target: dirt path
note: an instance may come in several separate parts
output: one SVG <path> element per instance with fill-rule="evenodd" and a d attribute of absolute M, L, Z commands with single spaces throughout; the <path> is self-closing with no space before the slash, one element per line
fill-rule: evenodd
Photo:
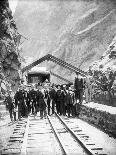
<path fill-rule="evenodd" d="M 9 116 L 10 115 L 6 116 L 0 120 L 0 153 L 1 155 L 1 150 L 5 147 L 9 138 L 12 133 L 15 126 L 15 124 L 11 123 L 13 124 L 9 124 L 10 120 Z"/>

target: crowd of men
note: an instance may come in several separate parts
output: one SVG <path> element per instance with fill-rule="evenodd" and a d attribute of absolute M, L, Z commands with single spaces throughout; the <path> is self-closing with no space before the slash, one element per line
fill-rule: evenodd
<path fill-rule="evenodd" d="M 82 103 L 83 97 L 83 83 L 82 79 L 79 79 L 77 78 L 76 77 L 74 86 L 62 85 L 55 85 L 53 84 L 47 88 L 42 85 L 43 84 L 39 85 L 36 89 L 32 84 L 31 88 L 26 89 L 28 88 L 21 86 L 20 86 L 16 93 L 15 93 L 13 97 L 11 94 L 13 92 L 9 91 L 5 101 L 6 101 L 6 104 L 9 111 L 11 120 L 16 120 L 16 112 L 18 113 L 18 117 L 19 121 L 22 117 L 26 117 L 31 114 L 35 116 L 36 116 L 39 111 L 40 115 L 40 118 L 46 117 L 46 114 L 51 115 L 56 111 L 57 114 L 70 117 L 74 117 L 79 116 L 80 110 L 80 106 L 78 106 Z"/>
<path fill-rule="evenodd" d="M 83 96 L 85 97 L 85 101 L 86 103 L 91 102 L 93 98 L 94 100 L 95 93 L 94 82 L 92 82 L 92 80 L 90 76 L 86 77 L 85 79 L 81 78 L 79 78 L 79 74 L 77 72 L 77 77 L 76 77 L 73 85 L 55 85 L 53 84 L 48 87 L 44 87 L 44 85 L 40 84 L 36 89 L 33 85 L 27 89 L 27 87 L 20 86 L 16 93 L 12 96 L 10 91 L 9 91 L 5 101 L 6 101 L 6 104 L 9 111 L 11 120 L 16 120 L 16 111 L 17 111 L 19 121 L 22 117 L 26 117 L 30 114 L 36 116 L 39 111 L 40 115 L 40 118 L 46 117 L 46 113 L 47 114 L 49 115 L 54 114 L 55 111 L 60 115 L 71 117 L 78 117 L 80 113 L 81 107 L 81 105 L 83 101 Z"/>

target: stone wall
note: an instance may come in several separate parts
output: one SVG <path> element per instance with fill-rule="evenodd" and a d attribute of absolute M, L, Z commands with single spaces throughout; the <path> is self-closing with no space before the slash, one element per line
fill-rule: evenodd
<path fill-rule="evenodd" d="M 112 114 L 108 112 L 100 110 L 90 107 L 86 105 L 82 105 L 81 109 L 80 118 L 93 124 L 105 131 L 105 132 L 110 133 L 116 136 L 116 114 Z"/>
<path fill-rule="evenodd" d="M 13 20 L 12 13 L 9 7 L 9 3 L 8 0 L 4 0 L 0 1 L 0 76 L 1 74 L 0 79 L 1 79 L 7 82 L 7 84 L 11 85 L 12 88 L 15 89 L 15 87 L 19 81 L 20 80 L 19 73 L 20 65 L 21 65 L 20 61 L 20 57 L 19 55 L 20 51 L 18 47 L 19 45 L 20 40 L 20 36 L 18 32 L 17 33 L 17 29 L 15 21 Z"/>

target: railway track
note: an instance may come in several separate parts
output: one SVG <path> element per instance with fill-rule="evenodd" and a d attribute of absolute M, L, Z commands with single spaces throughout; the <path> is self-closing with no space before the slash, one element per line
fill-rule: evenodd
<path fill-rule="evenodd" d="M 62 150 L 62 154 L 65 155 L 87 155 L 87 154 L 77 141 L 76 141 L 70 132 L 66 129 L 64 124 L 62 124 L 58 117 L 49 117 L 48 115 L 48 119 L 53 131 L 54 131 L 54 133 L 57 139 Z"/>
<path fill-rule="evenodd" d="M 55 116 L 49 116 L 48 115 L 46 119 L 40 119 L 40 117 L 33 118 L 35 117 L 29 115 L 28 119 L 25 119 L 17 123 L 12 136 L 10 138 L 6 147 L 2 150 L 2 155 L 11 154 L 32 155 L 40 154 L 41 155 L 108 155 L 104 153 L 103 148 L 101 148 L 97 146 L 90 140 L 90 137 L 83 133 L 82 129 L 81 129 L 76 125 L 77 126 L 67 119 L 64 121 L 65 120 L 58 115 L 56 113 Z"/>
<path fill-rule="evenodd" d="M 8 141 L 6 146 L 4 146 L 4 147 L 1 154 L 7 155 L 16 154 L 20 153 L 20 149 L 21 149 L 24 137 L 26 126 L 28 119 L 23 119 L 22 121 L 18 121 L 14 129 L 13 133 L 10 137 Z"/>
<path fill-rule="evenodd" d="M 66 131 L 70 133 L 70 134 L 77 143 L 77 146 L 79 142 L 80 146 L 81 147 L 82 147 L 87 154 L 90 155 L 108 155 L 104 152 L 103 148 L 100 147 L 95 144 L 88 135 L 84 133 L 82 129 L 77 125 L 72 122 L 68 119 L 67 118 L 64 122 L 64 119 L 63 119 L 58 115 L 55 112 L 56 117 L 53 118 L 53 120 L 57 118 L 62 125 L 64 126 L 65 130 L 64 132 L 66 132 Z M 48 116 L 49 118 L 47 119 L 52 119 Z M 54 126 L 53 124 L 52 126 Z M 66 154 L 68 154 L 67 152 Z"/>

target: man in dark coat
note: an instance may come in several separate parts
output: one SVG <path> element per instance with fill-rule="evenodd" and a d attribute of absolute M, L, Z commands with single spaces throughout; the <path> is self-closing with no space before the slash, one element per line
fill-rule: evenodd
<path fill-rule="evenodd" d="M 16 115 L 14 113 L 14 109 L 15 107 L 12 96 L 11 95 L 11 90 L 10 92 L 9 90 L 8 95 L 5 100 L 6 105 L 9 111 L 11 121 L 13 121 L 13 115 L 14 117 L 15 122 L 16 120 Z"/>
<path fill-rule="evenodd" d="M 60 108 L 62 100 L 61 99 L 61 89 L 59 85 L 56 93 L 56 106 L 57 114 L 60 114 L 62 112 L 60 110 L 62 109 Z"/>
<path fill-rule="evenodd" d="M 34 114 L 36 111 L 36 103 L 37 91 L 34 90 L 34 87 L 32 87 L 32 90 L 30 90 L 29 94 L 31 102 L 32 102 L 32 107 L 31 105 L 32 110 L 32 114 Z"/>
<path fill-rule="evenodd" d="M 26 116 L 26 107 L 25 103 L 26 105 L 25 100 L 25 93 L 22 88 L 21 86 L 20 86 L 18 91 L 16 93 L 14 99 L 15 97 L 15 103 L 19 104 L 18 105 L 18 118 L 20 121 L 22 115 L 23 118 L 24 117 Z"/>
<path fill-rule="evenodd" d="M 30 90 L 26 91 L 26 99 L 27 111 L 28 115 L 31 111 L 31 104 L 30 106 L 31 101 L 30 94 L 29 95 Z"/>
<path fill-rule="evenodd" d="M 81 78 L 79 78 L 79 73 L 77 73 L 77 78 L 76 76 L 74 84 L 75 92 L 75 96 L 76 100 L 79 99 L 79 103 L 81 104 L 83 100 L 83 87 L 84 89 L 83 79 Z"/>
<path fill-rule="evenodd" d="M 69 90 L 68 88 L 66 95 L 66 100 L 65 98 L 66 102 L 67 108 L 68 117 L 70 117 L 71 114 L 73 117 L 73 110 L 74 98 L 74 94 L 69 86 Z"/>
<path fill-rule="evenodd" d="M 55 107 L 56 101 L 56 93 L 55 86 L 53 86 L 49 92 L 50 97 L 52 105 L 52 114 L 54 114 Z"/>
<path fill-rule="evenodd" d="M 65 108 L 66 110 L 65 105 L 65 92 L 62 88 L 61 93 L 61 98 L 60 111 L 60 115 L 64 115 L 65 117 L 66 112 Z"/>
<path fill-rule="evenodd" d="M 37 91 L 37 106 L 39 107 L 40 111 L 40 116 L 42 120 L 43 116 L 45 117 L 46 115 L 46 104 L 44 100 L 44 96 L 45 98 L 44 93 L 42 90 L 42 88 L 39 88 Z"/>
<path fill-rule="evenodd" d="M 45 90 L 44 93 L 45 93 L 45 97 L 47 102 L 47 110 L 49 116 L 50 114 L 50 104 L 51 100 L 50 97 L 49 90 Z"/>
<path fill-rule="evenodd" d="M 76 108 L 77 116 L 79 115 L 80 111 L 80 105 L 82 104 L 83 98 L 83 93 L 84 83 L 82 78 L 79 78 L 79 73 L 75 73 L 77 74 L 77 78 L 76 76 L 74 84 L 75 91 L 75 95 L 76 103 L 78 98 L 79 102 L 79 103 L 76 104 Z"/>

